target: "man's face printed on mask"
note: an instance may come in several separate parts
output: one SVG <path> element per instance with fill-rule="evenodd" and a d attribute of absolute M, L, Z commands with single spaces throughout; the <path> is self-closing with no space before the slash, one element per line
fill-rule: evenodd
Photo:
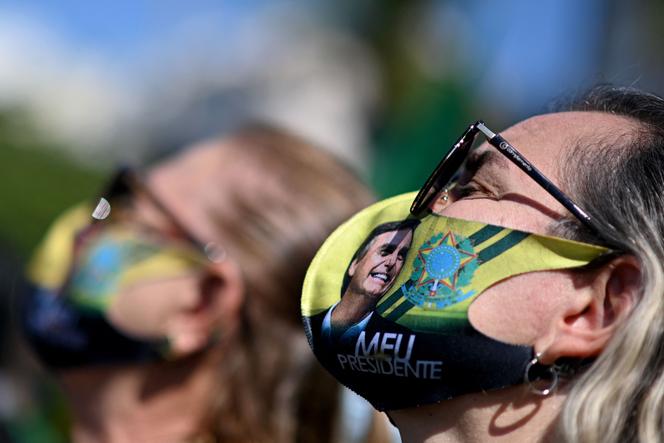
<path fill-rule="evenodd" d="M 379 234 L 371 241 L 364 255 L 354 260 L 349 267 L 348 274 L 351 278 L 347 292 L 365 295 L 375 299 L 382 297 L 390 288 L 402 268 L 412 240 L 412 230 L 408 229 L 390 231 Z"/>

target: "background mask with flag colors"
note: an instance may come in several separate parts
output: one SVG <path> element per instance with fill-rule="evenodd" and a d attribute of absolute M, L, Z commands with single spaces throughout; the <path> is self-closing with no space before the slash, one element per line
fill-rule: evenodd
<path fill-rule="evenodd" d="M 106 315 L 117 295 L 128 288 L 202 271 L 207 263 L 206 257 L 189 247 L 147 235 L 134 227 L 110 221 L 91 223 L 91 208 L 80 204 L 57 219 L 37 251 L 29 267 L 28 277 L 34 287 L 22 306 L 22 325 L 32 347 L 44 364 L 53 369 L 109 363 L 130 363 L 170 357 L 167 340 L 163 337 L 133 337 L 115 327 Z"/>

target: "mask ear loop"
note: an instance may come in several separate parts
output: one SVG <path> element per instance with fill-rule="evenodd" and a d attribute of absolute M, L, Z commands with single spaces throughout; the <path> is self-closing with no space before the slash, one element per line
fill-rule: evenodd
<path fill-rule="evenodd" d="M 535 357 L 531 360 L 530 360 L 525 369 L 524 380 L 529 386 L 532 392 L 537 395 L 543 397 L 548 397 L 556 390 L 559 383 L 559 373 L 555 366 L 546 366 L 539 364 L 543 353 L 536 353 Z M 541 366 L 551 375 L 551 382 L 546 388 L 542 389 L 535 386 L 534 381 L 539 380 L 539 378 L 531 379 L 531 369 L 537 365 Z"/>

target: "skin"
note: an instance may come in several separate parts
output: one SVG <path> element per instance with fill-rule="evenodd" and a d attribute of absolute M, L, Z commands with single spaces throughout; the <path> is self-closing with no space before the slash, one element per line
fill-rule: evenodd
<path fill-rule="evenodd" d="M 170 345 L 175 354 L 186 355 L 199 349 L 206 345 L 217 324 L 234 325 L 236 321 L 233 313 L 237 306 L 242 282 L 239 267 L 229 258 L 216 263 L 209 261 L 197 270 L 163 279 L 156 279 L 128 287 L 115 297 L 108 313 L 111 322 L 125 332 L 144 338 L 168 337 Z M 215 191 L 215 185 L 223 175 L 224 153 L 217 144 L 197 146 L 174 158 L 153 168 L 146 178 L 146 185 L 165 207 L 201 242 L 221 244 L 208 215 L 210 208 L 224 204 Z M 192 248 L 184 239 L 185 235 L 175 226 L 173 221 L 148 198 L 140 193 L 135 197 L 133 217 L 136 223 L 158 232 L 176 245 Z M 233 293 L 234 297 L 221 297 L 223 291 Z"/>
<path fill-rule="evenodd" d="M 563 356 L 586 357 L 599 354 L 621 320 L 627 315 L 634 304 L 638 290 L 638 265 L 630 257 L 619 259 L 590 275 L 581 276 L 567 271 L 535 272 L 513 277 L 497 284 L 483 292 L 470 307 L 469 318 L 474 327 L 489 336 L 505 342 L 530 345 L 543 354 L 542 363 L 549 364 Z M 559 389 L 556 394 L 545 398 L 535 396 L 523 385 L 492 392 L 465 395 L 438 404 L 389 412 L 399 428 L 404 442 L 470 442 L 497 441 L 522 442 L 544 441 L 565 399 L 566 388 Z M 473 152 L 470 166 L 483 156 L 486 161 L 477 169 L 463 172 L 461 186 L 452 190 L 447 201 L 437 201 L 433 209 L 443 215 L 488 223 L 546 235 L 551 223 L 567 215 L 566 210 L 542 188 L 485 142 Z M 633 124 L 625 118 L 601 113 L 572 112 L 536 116 L 512 127 L 502 133 L 525 157 L 556 184 L 560 185 L 559 165 L 566 151 L 585 138 L 614 137 L 633 129 Z"/>
<path fill-rule="evenodd" d="M 373 239 L 367 252 L 361 259 L 352 261 L 348 273 L 351 278 L 347 289 L 340 302 L 333 311 L 331 317 L 331 322 L 334 328 L 344 329 L 360 321 L 369 312 L 373 310 L 380 299 L 389 290 L 402 267 L 412 240 L 412 232 L 410 229 L 391 231 L 380 234 Z"/>

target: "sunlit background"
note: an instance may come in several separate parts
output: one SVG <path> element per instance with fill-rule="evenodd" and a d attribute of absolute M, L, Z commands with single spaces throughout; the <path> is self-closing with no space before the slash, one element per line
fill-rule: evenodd
<path fill-rule="evenodd" d="M 17 319 L 7 312 L 21 286 L 21 267 L 51 219 L 70 204 L 96 195 L 106 176 L 119 163 L 144 165 L 204 137 L 214 136 L 249 121 L 260 120 L 288 127 L 344 158 L 383 196 L 416 189 L 459 133 L 473 120 L 484 119 L 491 128 L 502 128 L 530 115 L 547 111 L 559 101 L 597 82 L 628 84 L 658 93 L 664 92 L 664 59 L 662 55 L 664 3 L 620 0 L 463 1 L 367 0 L 119 1 L 71 1 L 3 0 L 0 4 L 0 378 L 0 419 L 19 442 L 61 441 L 67 419 L 53 386 L 36 381 L 29 357 L 15 345 L 10 332 Z"/>

